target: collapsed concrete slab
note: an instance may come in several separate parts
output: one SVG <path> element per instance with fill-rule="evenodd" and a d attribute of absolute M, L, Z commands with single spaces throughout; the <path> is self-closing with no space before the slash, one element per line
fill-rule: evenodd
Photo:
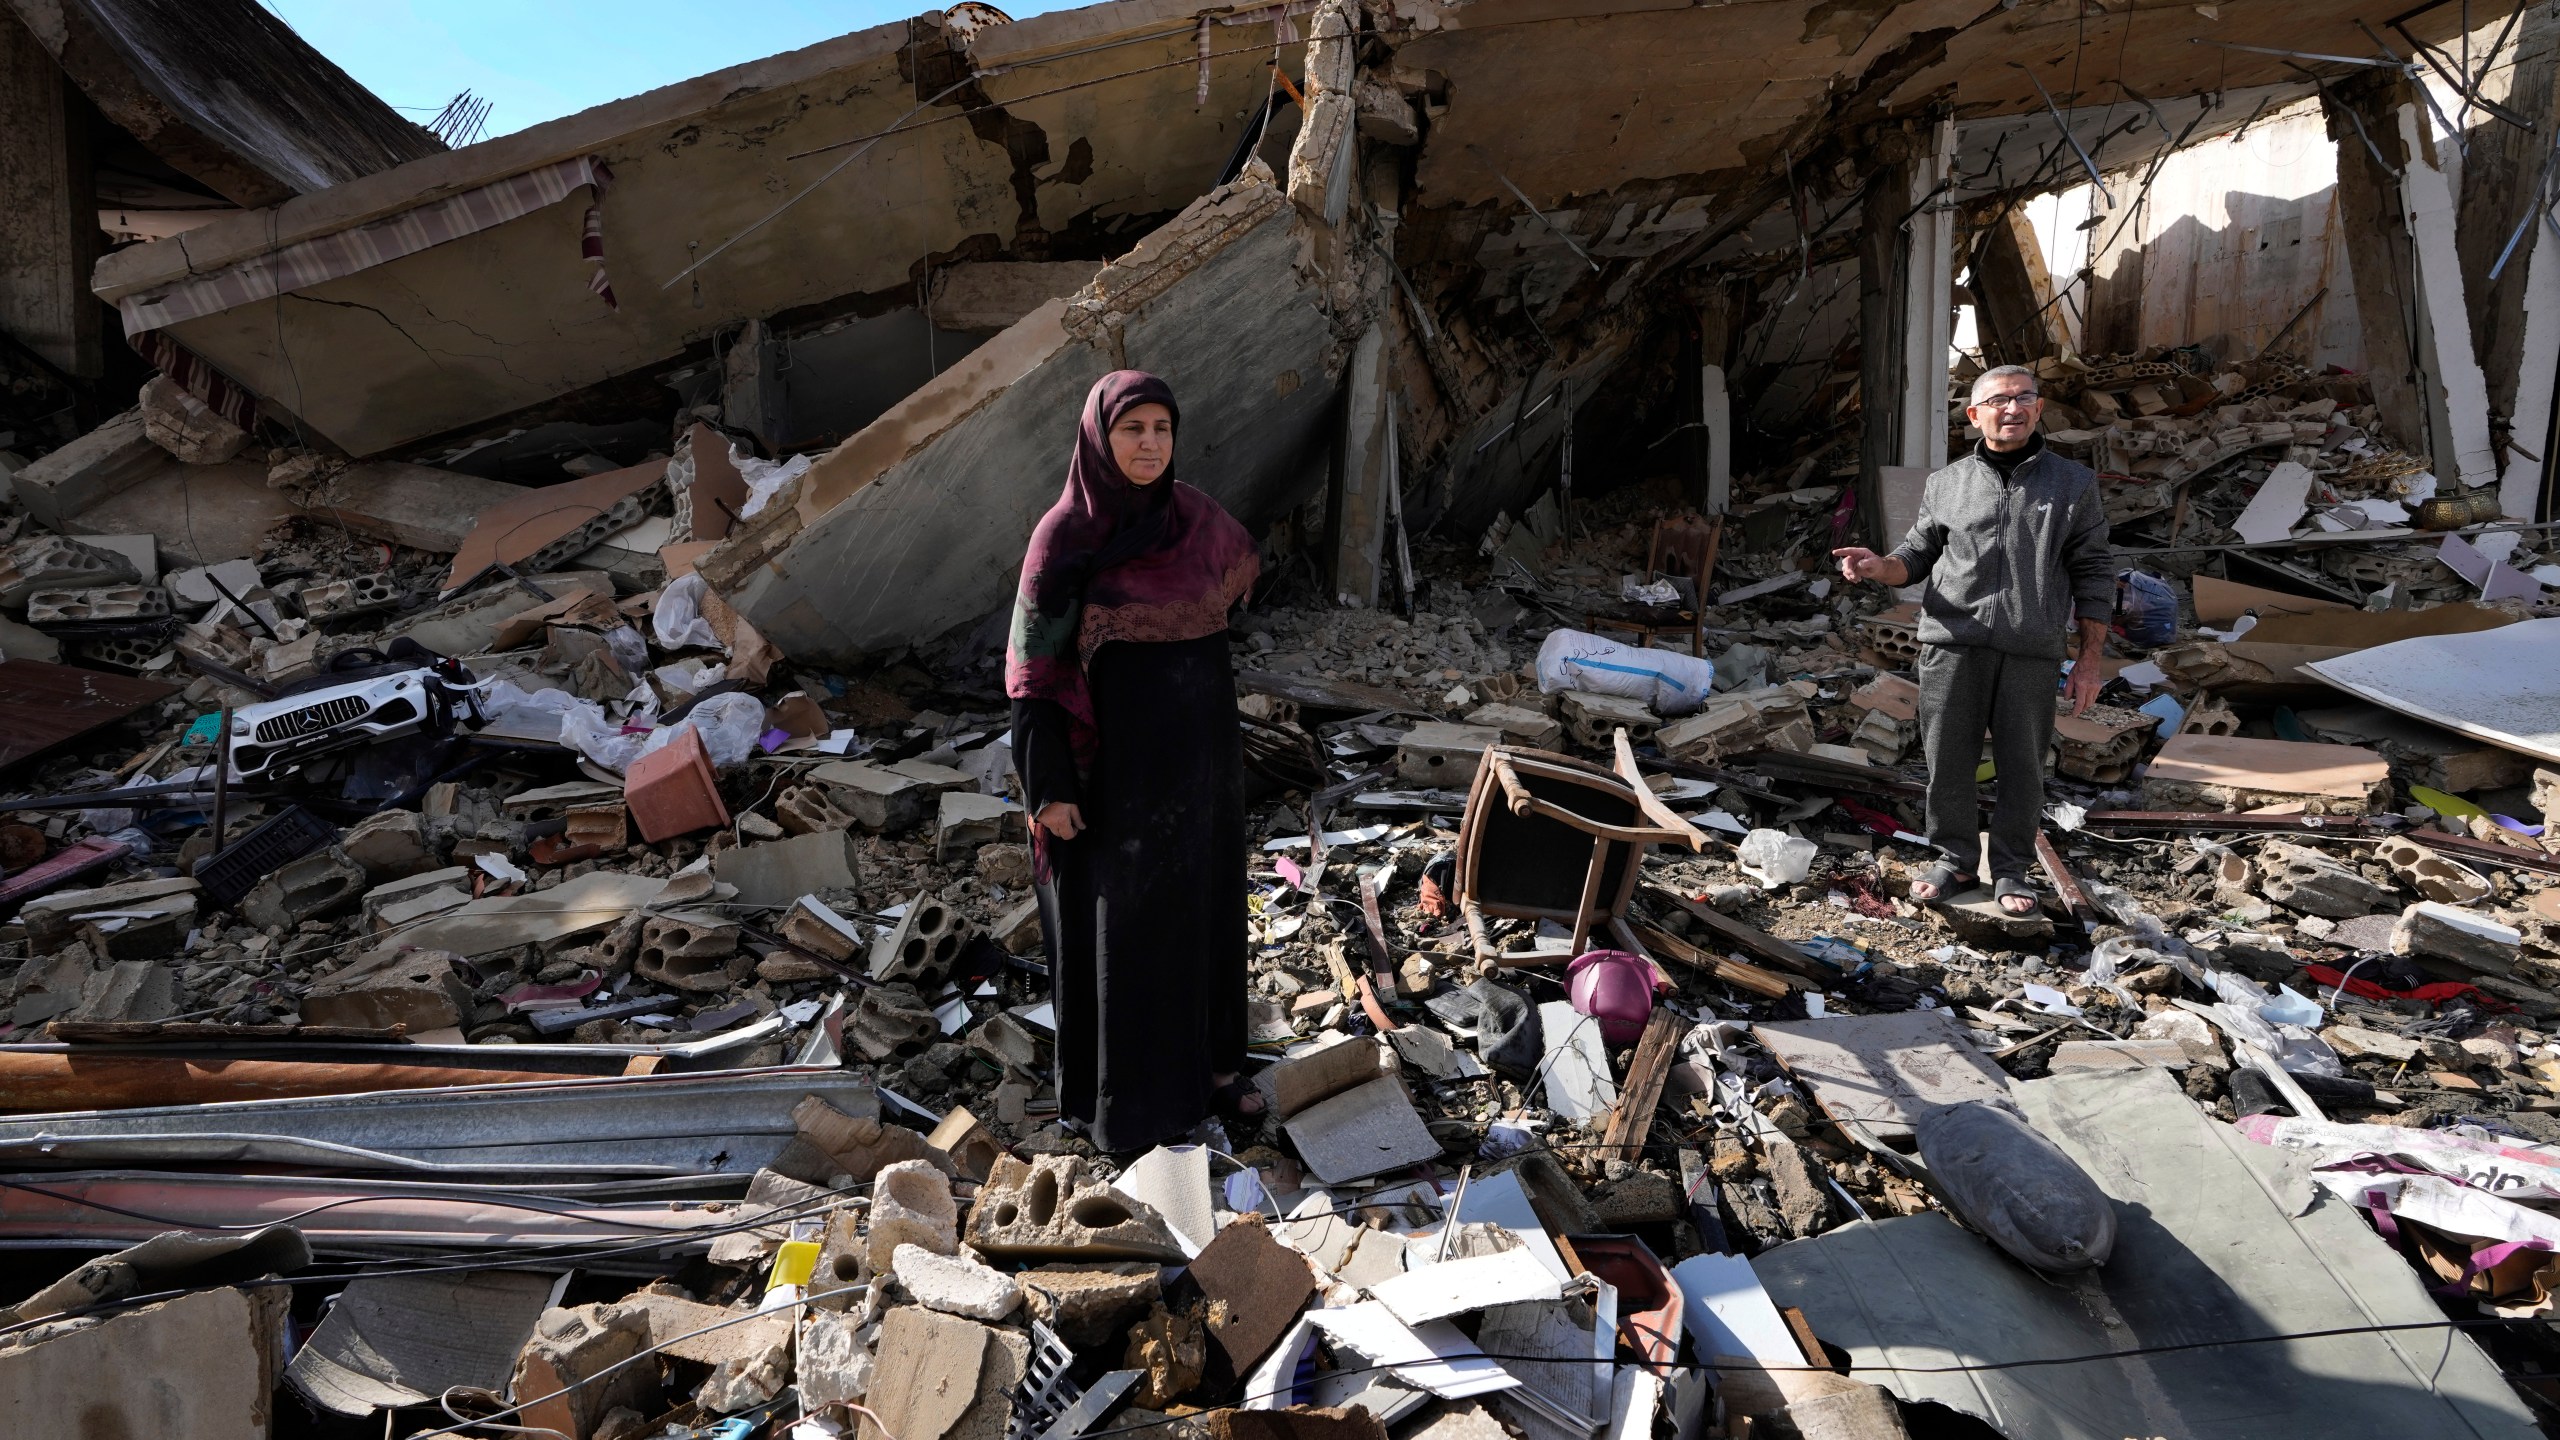
<path fill-rule="evenodd" d="M 1197 201 L 1067 301 L 1049 301 L 916 391 L 827 456 L 699 565 L 700 572 L 772 642 L 794 658 L 851 657 L 975 621 L 1008 603 L 1030 529 L 1053 500 L 1087 388 L 1110 370 L 1137 367 L 1166 377 L 1184 404 L 1179 473 L 1254 526 L 1296 502 L 1322 474 L 1318 447 L 1350 345 L 1342 338 L 1336 293 L 1309 261 L 1313 228 L 1271 180 L 1252 174 Z"/>
<path fill-rule="evenodd" d="M 582 388 L 705 352 L 713 333 L 782 314 L 815 312 L 812 328 L 898 303 L 923 369 L 917 278 L 943 257 L 983 261 L 1095 261 L 1198 194 L 1236 144 L 1232 124 L 1198 122 L 1258 106 L 1269 88 L 1266 43 L 1215 45 L 1202 90 L 1165 72 L 1198 58 L 1189 9 L 1153 0 L 1130 1 L 1000 24 L 960 27 L 933 11 L 709 74 L 207 225 L 184 237 L 111 254 L 94 283 L 134 332 L 168 337 L 350 454 L 363 456 L 503 417 Z M 593 293 L 580 236 L 593 211 L 612 298 Z M 276 298 L 270 277 L 282 261 L 309 279 Z"/>

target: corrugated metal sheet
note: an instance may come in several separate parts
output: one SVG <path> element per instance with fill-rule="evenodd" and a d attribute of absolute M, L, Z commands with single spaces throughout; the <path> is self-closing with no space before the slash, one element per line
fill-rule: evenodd
<path fill-rule="evenodd" d="M 721 1073 L 563 1081 L 108 1111 L 62 1112 L 0 1119 L 0 1153 L 37 1154 L 47 1138 L 124 1137 L 145 1152 L 149 1137 L 171 1137 L 167 1161 L 183 1163 L 210 1138 L 275 1137 L 343 1148 L 335 1170 L 387 1168 L 381 1155 L 453 1168 L 552 1175 L 748 1175 L 774 1158 L 794 1134 L 789 1111 L 803 1096 L 816 1095 L 852 1113 L 877 1113 L 872 1087 L 841 1069 L 779 1068 Z M 147 1163 L 148 1156 L 127 1153 L 129 1163 Z"/>
<path fill-rule="evenodd" d="M 481 1245 L 499 1247 L 642 1240 L 664 1235 L 670 1250 L 701 1246 L 710 1231 L 742 1219 L 736 1205 L 670 1201 L 612 1204 L 541 1197 L 501 1188 L 295 1177 L 100 1171 L 71 1176 L 22 1174 L 0 1179 L 0 1246 L 66 1242 L 122 1245 L 166 1232 L 290 1224 L 317 1249 L 341 1251 L 413 1246 Z"/>

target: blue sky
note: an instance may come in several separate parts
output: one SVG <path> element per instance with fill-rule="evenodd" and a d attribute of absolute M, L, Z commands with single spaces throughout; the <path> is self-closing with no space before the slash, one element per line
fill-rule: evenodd
<path fill-rule="evenodd" d="M 502 134 L 707 72 L 919 13 L 927 7 L 912 0 L 817 4 L 812 0 L 727 0 L 708 4 L 657 0 L 265 0 L 303 39 L 403 113 L 423 123 L 465 88 L 493 103 L 485 134 Z M 1019 19 L 1084 0 L 1029 0 L 1001 7 Z"/>

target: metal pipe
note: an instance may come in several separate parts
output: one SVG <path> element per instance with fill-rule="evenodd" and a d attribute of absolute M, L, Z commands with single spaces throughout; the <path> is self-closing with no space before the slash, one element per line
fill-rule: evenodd
<path fill-rule="evenodd" d="M 2092 182 L 2111 209 L 2114 202 L 2090 154 L 2081 144 L 2071 128 L 2069 120 L 2032 70 L 2022 63 L 2013 61 L 2008 64 L 2027 75 L 2082 163 Z"/>
<path fill-rule="evenodd" d="M 384 1091 L 559 1080 L 557 1073 L 396 1064 L 335 1064 L 289 1061 L 86 1054 L 76 1051 L 65 1053 L 0 1052 L 0 1110 L 24 1112 L 104 1110 L 248 1100 L 307 1098 Z"/>

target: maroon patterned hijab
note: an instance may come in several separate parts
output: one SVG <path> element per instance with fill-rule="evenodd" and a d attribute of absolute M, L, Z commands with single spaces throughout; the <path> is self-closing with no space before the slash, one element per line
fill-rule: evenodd
<path fill-rule="evenodd" d="M 1090 766 L 1098 742 L 1085 666 L 1106 641 L 1169 642 L 1196 639 L 1225 630 L 1229 611 L 1258 577 L 1257 547 L 1242 526 L 1210 496 L 1175 479 L 1172 464 L 1154 484 L 1135 485 L 1121 471 L 1110 448 L 1109 431 L 1126 412 L 1145 403 L 1163 404 L 1179 422 L 1179 409 L 1166 382 L 1142 371 L 1115 371 L 1096 382 L 1087 396 L 1063 491 L 1035 528 L 1021 573 L 1008 646 L 1005 688 L 1012 699 L 1049 699 L 1065 709 L 1078 767 Z"/>

